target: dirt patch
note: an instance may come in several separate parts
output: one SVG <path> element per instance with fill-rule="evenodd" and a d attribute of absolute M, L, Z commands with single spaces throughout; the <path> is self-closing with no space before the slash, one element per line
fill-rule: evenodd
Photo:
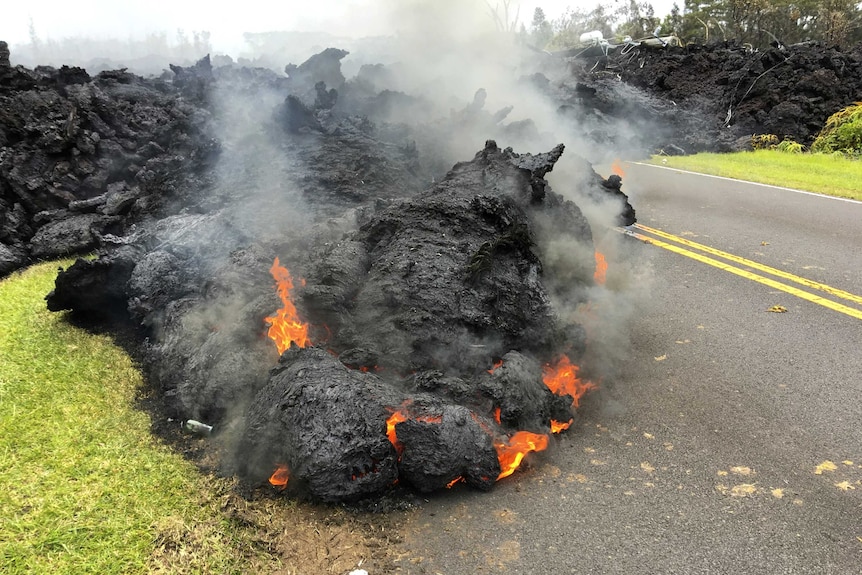
<path fill-rule="evenodd" d="M 243 572 L 288 575 L 304 573 L 343 575 L 357 568 L 362 568 L 375 575 L 398 574 L 404 555 L 400 549 L 402 527 L 407 514 L 373 514 L 298 502 L 269 493 L 257 492 L 240 497 L 235 481 L 212 477 L 213 507 L 217 507 L 218 514 L 208 521 L 192 525 L 168 519 L 156 524 L 155 549 L 147 566 L 148 572 L 180 574 L 200 572 L 200 560 L 215 538 L 222 538 L 221 521 L 225 520 L 242 532 L 241 544 L 234 543 L 242 557 Z"/>

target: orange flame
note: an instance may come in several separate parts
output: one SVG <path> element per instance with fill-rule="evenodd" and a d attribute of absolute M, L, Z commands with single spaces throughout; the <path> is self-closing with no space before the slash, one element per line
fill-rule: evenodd
<path fill-rule="evenodd" d="M 608 266 L 605 256 L 599 251 L 595 251 L 595 255 L 596 265 L 594 275 L 594 279 L 596 283 L 602 285 L 605 283 Z"/>
<path fill-rule="evenodd" d="M 551 433 L 555 434 L 559 433 L 569 428 L 574 420 L 570 419 L 566 422 L 560 422 L 552 419 L 550 422 L 551 426 Z"/>
<path fill-rule="evenodd" d="M 542 451 L 548 448 L 548 436 L 524 431 L 519 431 L 506 440 L 494 440 L 494 444 L 501 470 L 498 480 L 510 475 L 518 468 L 526 454 L 533 451 Z M 409 419 L 430 423 L 442 423 L 442 416 L 434 415 L 424 415 L 414 416 L 407 411 L 406 407 L 411 403 L 408 399 L 399 409 L 386 408 L 392 412 L 386 422 L 388 439 L 396 449 L 400 457 L 405 447 L 397 439 L 396 425 Z M 471 412 L 473 417 L 489 435 L 493 435 L 492 430 L 485 425 L 475 414 Z M 463 479 L 463 477 L 459 477 L 447 484 L 448 489 Z M 497 407 L 495 416 L 499 417 L 500 408 Z"/>
<path fill-rule="evenodd" d="M 570 395 L 573 399 L 572 407 L 578 407 L 580 397 L 589 390 L 596 388 L 595 384 L 588 381 L 584 381 L 578 378 L 578 366 L 571 363 L 567 356 L 563 355 L 554 366 L 547 364 L 543 369 L 543 380 L 546 386 L 554 393 L 558 395 Z"/>
<path fill-rule="evenodd" d="M 501 442 L 495 441 L 494 445 L 498 455 L 498 459 L 500 463 L 501 472 L 497 479 L 499 480 L 510 475 L 518 468 L 526 454 L 533 451 L 542 451 L 546 449 L 548 445 L 548 436 L 525 431 L 518 431 L 505 442 Z"/>
<path fill-rule="evenodd" d="M 612 163 L 611 169 L 612 173 L 621 177 L 625 175 L 621 160 L 617 158 Z"/>
<path fill-rule="evenodd" d="M 399 442 L 397 438 L 395 426 L 399 423 L 407 420 L 407 413 L 400 411 L 394 411 L 390 417 L 386 420 L 387 432 L 387 436 L 391 444 L 393 445 L 400 456 L 403 451 L 403 445 Z"/>
<path fill-rule="evenodd" d="M 275 470 L 269 479 L 269 483 L 276 487 L 278 487 L 282 490 L 286 488 L 289 478 L 289 471 L 286 465 L 282 464 L 278 464 Z"/>
<path fill-rule="evenodd" d="M 503 365 L 503 360 L 501 359 L 493 364 L 492 368 L 487 370 L 486 369 L 487 373 L 492 374 L 496 371 L 495 370 Z"/>
<path fill-rule="evenodd" d="M 300 321 L 295 307 L 290 298 L 290 293 L 294 286 L 289 271 L 279 263 L 279 259 L 276 257 L 270 271 L 277 284 L 277 292 L 284 306 L 277 311 L 275 315 L 265 318 L 265 322 L 269 325 L 268 335 L 276 344 L 279 354 L 283 353 L 294 341 L 300 348 L 311 344 L 308 337 L 308 324 Z"/>
<path fill-rule="evenodd" d="M 464 480 L 463 476 L 458 476 L 447 484 L 445 488 L 450 489 L 455 485 L 460 482 L 463 482 Z"/>

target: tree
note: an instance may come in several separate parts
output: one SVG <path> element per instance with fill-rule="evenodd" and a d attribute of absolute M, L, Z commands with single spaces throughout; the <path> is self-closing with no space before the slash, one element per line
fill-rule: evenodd
<path fill-rule="evenodd" d="M 659 27 L 660 21 L 655 15 L 654 10 L 651 4 L 647 2 L 637 2 L 637 0 L 630 0 L 626 3 L 623 3 L 616 13 L 618 18 L 621 22 L 617 27 L 616 32 L 617 36 L 629 36 L 634 39 L 638 39 L 654 35 L 655 30 Z"/>
<path fill-rule="evenodd" d="M 502 7 L 500 1 L 492 7 L 488 0 L 484 0 L 499 32 L 513 33 L 516 31 L 520 12 L 520 7 L 518 6 L 513 18 L 510 12 L 511 8 L 511 0 L 502 0 Z"/>
<path fill-rule="evenodd" d="M 680 7 L 677 2 L 674 2 L 670 12 L 665 18 L 662 24 L 663 33 L 673 33 L 674 35 L 681 36 L 683 29 L 683 18 Z"/>
<path fill-rule="evenodd" d="M 38 36 L 32 16 L 29 20 L 28 31 L 30 42 L 31 48 L 35 56 L 38 56 L 41 46 L 41 41 Z"/>
<path fill-rule="evenodd" d="M 787 45 L 807 40 L 824 41 L 839 44 L 847 44 L 862 38 L 862 9 L 856 0 L 686 0 L 679 34 L 686 40 L 704 42 L 716 39 L 734 40 L 762 49 L 777 44 Z"/>
<path fill-rule="evenodd" d="M 544 11 L 541 7 L 536 7 L 534 13 L 532 24 L 532 29 L 534 30 L 538 28 L 543 24 L 547 22 Z"/>
<path fill-rule="evenodd" d="M 600 3 L 591 12 L 586 12 L 581 9 L 570 9 L 560 18 L 554 21 L 553 26 L 554 36 L 548 47 L 556 49 L 562 49 L 578 45 L 580 34 L 592 31 L 599 31 L 605 39 L 613 37 L 613 30 L 610 16 Z"/>
<path fill-rule="evenodd" d="M 819 39 L 836 44 L 845 44 L 856 34 L 858 35 L 859 27 L 862 22 L 860 15 L 860 8 L 854 0 L 829 0 L 817 3 L 819 9 L 813 27 L 815 33 Z"/>
<path fill-rule="evenodd" d="M 552 24 L 554 36 L 549 45 L 555 48 L 563 48 L 577 45 L 580 34 L 595 30 L 602 32 L 604 38 L 630 36 L 636 40 L 653 35 L 657 27 L 661 24 L 661 35 L 674 33 L 684 42 L 708 43 L 714 41 L 734 41 L 759 49 L 767 49 L 772 45 L 790 45 L 804 41 L 820 41 L 840 45 L 849 45 L 862 40 L 862 4 L 857 0 L 684 0 L 682 10 L 677 3 L 663 22 L 656 18 L 650 2 L 643 0 L 617 0 L 616 7 L 611 13 L 603 4 L 588 13 L 582 9 L 571 10 L 563 17 Z M 541 20 L 534 15 L 534 29 Z"/>
<path fill-rule="evenodd" d="M 684 5 L 682 28 L 679 34 L 684 41 L 704 43 L 717 39 L 727 39 L 725 14 L 726 10 L 726 2 L 722 0 L 685 0 Z"/>
<path fill-rule="evenodd" d="M 533 44 L 540 48 L 544 48 L 550 42 L 554 35 L 554 32 L 550 22 L 547 21 L 544 11 L 541 7 L 537 7 L 534 12 L 533 20 L 531 25 L 530 38 Z"/>
<path fill-rule="evenodd" d="M 204 56 L 207 54 L 212 52 L 212 48 L 210 40 L 211 36 L 210 31 L 193 31 L 193 44 L 194 58 L 199 58 Z"/>

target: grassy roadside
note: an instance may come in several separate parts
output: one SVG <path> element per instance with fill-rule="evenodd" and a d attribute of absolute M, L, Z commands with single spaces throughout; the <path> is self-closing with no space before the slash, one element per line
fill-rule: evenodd
<path fill-rule="evenodd" d="M 235 480 L 206 475 L 151 435 L 149 416 L 134 407 L 143 378 L 128 356 L 107 337 L 93 335 L 68 324 L 61 314 L 47 312 L 43 296 L 52 289 L 57 267 L 71 262 L 40 264 L 0 281 L 0 574 L 138 574 L 320 573 L 343 574 L 361 565 L 376 575 L 387 575 L 397 572 L 402 515 L 361 515 L 335 507 L 315 506 L 267 496 L 244 498 L 237 495 Z"/>
<path fill-rule="evenodd" d="M 653 156 L 649 163 L 696 172 L 820 193 L 840 197 L 862 200 L 862 161 L 824 154 L 795 154 L 772 150 L 758 150 L 753 152 L 743 152 L 726 154 L 704 153 L 688 156 Z"/>
<path fill-rule="evenodd" d="M 0 281 L 0 515 L 0 570 L 4 573 L 221 573 L 244 572 L 258 553 L 251 540 L 220 511 L 229 488 L 226 480 L 202 476 L 193 466 L 150 436 L 148 416 L 132 407 L 141 377 L 128 357 L 106 337 L 91 335 L 64 322 L 61 315 L 46 311 L 43 297 L 52 287 L 57 264 L 43 264 Z"/>

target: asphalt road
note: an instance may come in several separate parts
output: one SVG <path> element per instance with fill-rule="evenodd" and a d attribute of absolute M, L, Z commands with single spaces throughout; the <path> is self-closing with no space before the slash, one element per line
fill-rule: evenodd
<path fill-rule="evenodd" d="M 460 487 L 433 498 L 408 521 L 404 532 L 408 555 L 401 564 L 403 573 L 620 574 L 862 574 L 862 320 L 661 247 L 620 235 L 625 256 L 647 273 L 648 296 L 638 301 L 635 317 L 623 326 L 632 346 L 617 362 L 620 371 L 584 402 L 578 422 L 545 453 L 485 494 Z M 627 164 L 623 190 L 630 194 L 642 225 L 862 296 L 862 204 L 652 167 Z M 862 304 L 818 293 L 859 311 Z M 731 264 L 747 273 L 768 275 L 739 263 Z M 608 283 L 614 283 L 615 263 L 611 261 Z M 769 312 L 780 305 L 786 313 Z"/>

